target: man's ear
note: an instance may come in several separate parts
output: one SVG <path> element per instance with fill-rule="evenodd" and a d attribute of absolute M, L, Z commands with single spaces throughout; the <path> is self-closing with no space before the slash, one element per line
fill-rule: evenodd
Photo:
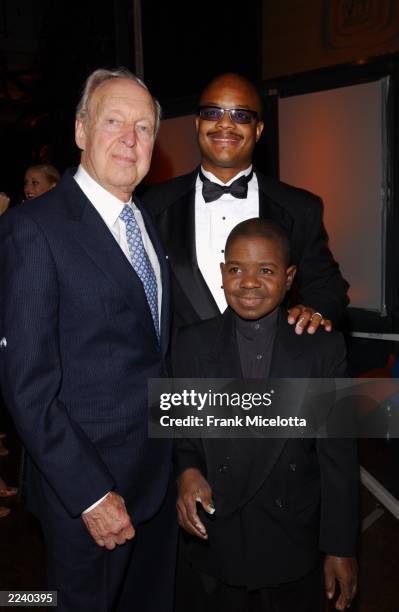
<path fill-rule="evenodd" d="M 258 142 L 259 138 L 260 138 L 264 128 L 264 122 L 262 121 L 258 121 L 256 127 L 256 142 Z"/>
<path fill-rule="evenodd" d="M 195 126 L 196 132 L 198 135 L 199 127 L 199 122 L 200 120 L 198 116 L 197 116 L 195 120 Z"/>
<path fill-rule="evenodd" d="M 86 146 L 86 134 L 83 122 L 79 119 L 75 119 L 75 141 L 79 149 L 83 151 L 85 150 Z"/>
<path fill-rule="evenodd" d="M 292 265 L 288 267 L 286 271 L 286 286 L 287 292 L 291 287 L 292 283 L 296 273 L 296 266 L 294 265 Z"/>

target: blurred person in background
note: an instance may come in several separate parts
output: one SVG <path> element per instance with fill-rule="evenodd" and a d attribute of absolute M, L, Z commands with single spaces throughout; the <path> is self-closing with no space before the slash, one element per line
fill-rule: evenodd
<path fill-rule="evenodd" d="M 10 203 L 10 199 L 8 195 L 4 192 L 0 192 L 0 215 L 4 213 L 8 208 Z"/>
<path fill-rule="evenodd" d="M 24 192 L 25 198 L 29 200 L 38 197 L 52 188 L 57 184 L 60 178 L 60 174 L 56 168 L 49 164 L 37 164 L 29 167 L 26 171 L 24 179 Z"/>

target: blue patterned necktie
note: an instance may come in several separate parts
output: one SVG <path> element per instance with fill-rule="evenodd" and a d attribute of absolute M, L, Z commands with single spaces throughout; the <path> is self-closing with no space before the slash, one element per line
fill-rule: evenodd
<path fill-rule="evenodd" d="M 142 237 L 133 210 L 129 205 L 125 205 L 122 210 L 119 216 L 126 226 L 126 235 L 129 252 L 132 265 L 135 271 L 141 280 L 151 312 L 157 336 L 159 340 L 158 292 L 155 274 L 147 253 L 144 247 Z"/>

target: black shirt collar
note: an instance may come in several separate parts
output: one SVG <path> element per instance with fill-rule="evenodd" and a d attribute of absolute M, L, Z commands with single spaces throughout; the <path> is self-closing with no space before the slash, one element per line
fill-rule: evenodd
<path fill-rule="evenodd" d="M 274 311 L 256 320 L 247 320 L 240 317 L 235 313 L 233 313 L 236 326 L 236 329 L 240 334 L 249 339 L 255 339 L 260 337 L 267 338 L 270 334 L 274 333 L 277 326 L 278 316 L 279 309 L 277 307 Z"/>

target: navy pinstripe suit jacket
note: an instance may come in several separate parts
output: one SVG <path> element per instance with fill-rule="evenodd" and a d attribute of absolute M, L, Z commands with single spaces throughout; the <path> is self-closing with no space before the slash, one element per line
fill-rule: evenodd
<path fill-rule="evenodd" d="M 13 208 L 0 219 L 1 286 L 0 333 L 6 340 L 0 355 L 1 383 L 4 397 L 42 486 L 50 487 L 71 516 L 76 516 L 113 488 L 124 497 L 134 522 L 145 520 L 155 513 L 163 498 L 169 474 L 170 443 L 166 440 L 147 440 L 147 378 L 164 376 L 169 324 L 169 285 L 167 265 L 159 242 L 147 213 L 141 209 L 148 232 L 160 260 L 163 290 L 160 346 L 157 341 L 150 312 L 141 282 L 101 218 L 74 180 L 72 170 L 67 172 L 57 186 L 38 199 Z M 28 497 L 34 500 L 37 491 L 33 490 Z"/>

